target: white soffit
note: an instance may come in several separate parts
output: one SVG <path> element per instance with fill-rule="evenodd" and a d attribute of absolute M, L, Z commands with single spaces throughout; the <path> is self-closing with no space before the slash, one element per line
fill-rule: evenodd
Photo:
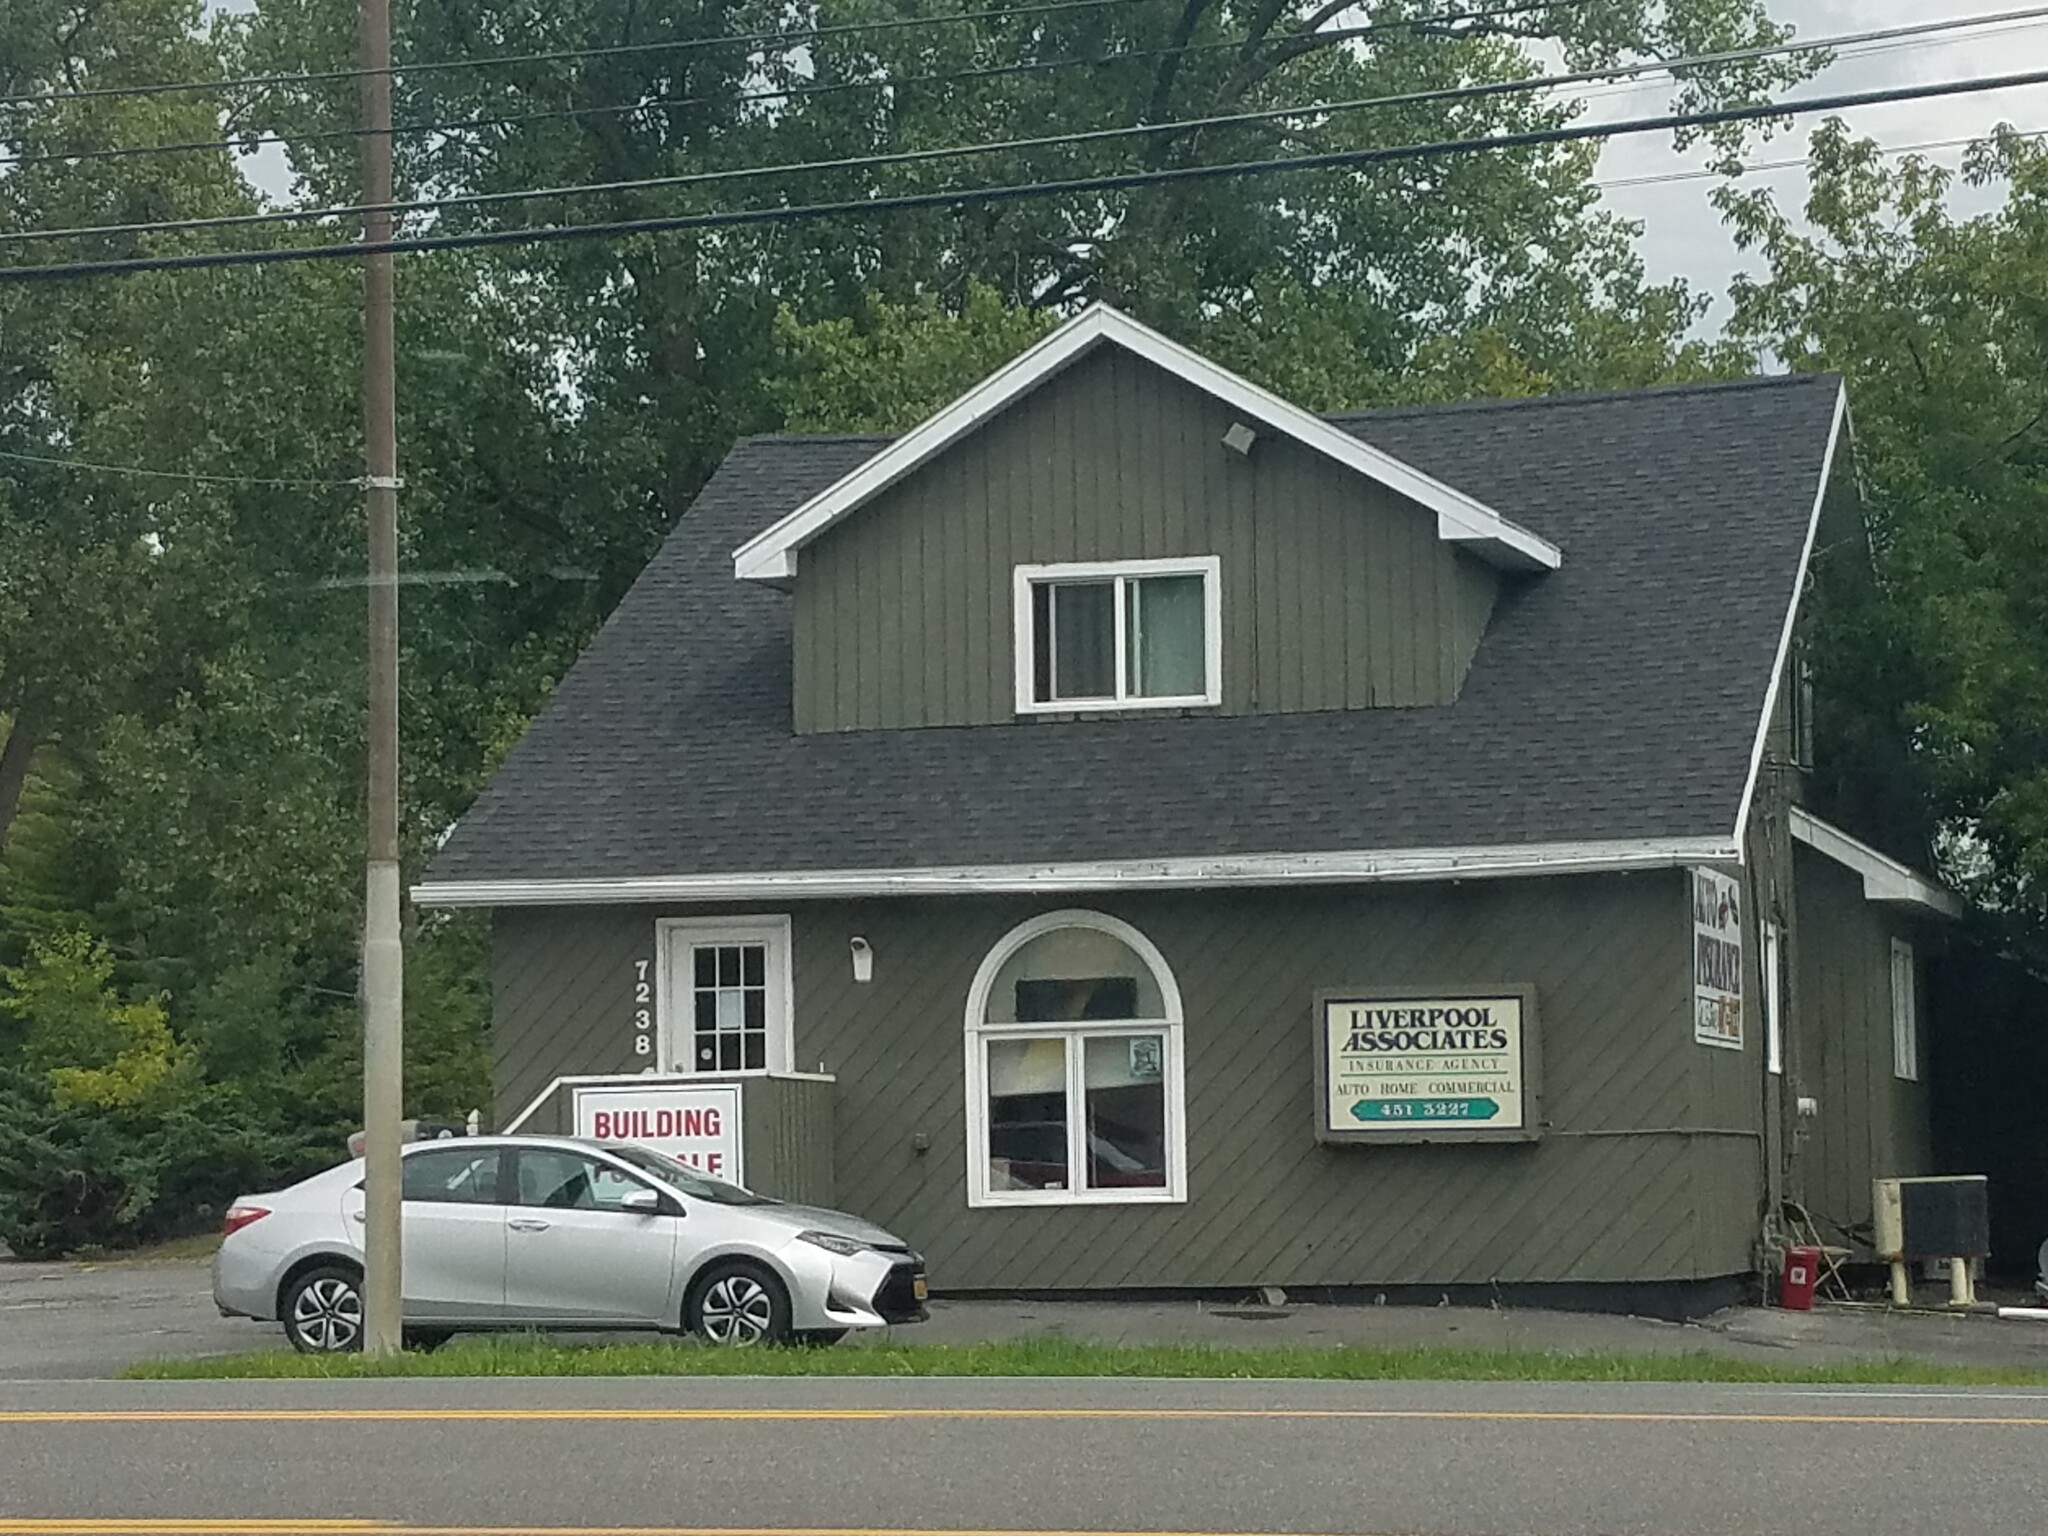
<path fill-rule="evenodd" d="M 1217 886 L 1311 885 L 1489 879 L 1647 870 L 1696 864 L 1741 862 L 1737 846 L 1712 837 L 1369 850 L 1355 852 L 1178 857 L 1142 860 L 867 870 L 804 871 L 578 879 L 431 881 L 413 887 L 412 897 L 420 905 L 450 907 L 615 904 L 654 902 L 1207 888 Z"/>
<path fill-rule="evenodd" d="M 734 568 L 739 579 L 775 582 L 794 578 L 799 550 L 827 529 L 1051 377 L 1104 343 L 1113 343 L 1435 513 L 1440 539 L 1463 544 L 1503 570 L 1538 571 L 1558 568 L 1563 556 L 1556 546 L 1474 498 L 1361 441 L 1105 305 L 1095 305 L 1062 326 L 935 415 L 735 551 Z"/>
<path fill-rule="evenodd" d="M 1936 882 L 1799 807 L 1790 811 L 1790 829 L 1794 838 L 1861 877 L 1865 899 L 1875 904 L 1919 906 L 1950 919 L 1960 919 L 1966 907 L 1959 897 Z"/>

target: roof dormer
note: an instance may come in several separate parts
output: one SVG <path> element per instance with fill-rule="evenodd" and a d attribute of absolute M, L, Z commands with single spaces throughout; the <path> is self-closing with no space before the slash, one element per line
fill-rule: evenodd
<path fill-rule="evenodd" d="M 1553 570 L 1559 549 L 1471 497 L 1101 306 L 1074 320 L 734 552 L 736 576 L 794 590 L 794 716 L 799 731 L 962 725 L 1168 710 L 1247 714 L 1450 703 L 1456 697 L 1505 573 Z"/>

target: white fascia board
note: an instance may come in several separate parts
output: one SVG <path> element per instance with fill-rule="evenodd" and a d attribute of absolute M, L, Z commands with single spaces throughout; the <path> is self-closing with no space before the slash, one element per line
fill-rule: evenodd
<path fill-rule="evenodd" d="M 1478 556 L 1509 570 L 1553 570 L 1563 562 L 1560 549 L 1482 502 L 1369 445 L 1105 305 L 1095 305 L 1062 326 L 954 402 L 733 552 L 737 578 L 772 582 L 793 579 L 801 546 L 1098 345 L 1112 342 L 1435 513 L 1440 539 L 1469 545 Z"/>
<path fill-rule="evenodd" d="M 1527 877 L 1741 863 L 1739 846 L 1714 837 L 1381 850 L 1342 853 L 1278 854 L 888 870 L 803 871 L 617 878 L 423 882 L 411 891 L 417 905 L 444 907 L 490 907 L 941 895 L 1385 883 Z"/>
<path fill-rule="evenodd" d="M 1749 765 L 1738 807 L 1734 834 L 1738 845 L 1745 841 L 1754 797 L 1807 583 L 1820 520 L 1833 474 L 1836 455 L 1848 422 L 1848 399 L 1845 381 L 1838 389 L 1828 438 L 1824 449 L 1819 478 L 1771 672 L 1767 684 L 1760 720 L 1753 741 Z"/>
<path fill-rule="evenodd" d="M 1865 899 L 1873 904 L 1918 906 L 1950 919 L 1961 919 L 1966 905 L 1953 891 L 1805 810 L 1794 806 L 1790 813 L 1791 836 L 1861 877 Z"/>

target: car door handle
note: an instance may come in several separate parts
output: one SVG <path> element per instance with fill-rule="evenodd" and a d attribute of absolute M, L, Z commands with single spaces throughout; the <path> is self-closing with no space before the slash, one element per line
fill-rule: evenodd
<path fill-rule="evenodd" d="M 528 1218 L 512 1218 L 508 1223 L 511 1229 L 523 1232 L 538 1232 L 548 1230 L 550 1225 L 547 1221 Z"/>
<path fill-rule="evenodd" d="M 356 1210 L 350 1212 L 351 1219 L 360 1224 L 366 1223 L 366 1212 L 362 1210 Z"/>

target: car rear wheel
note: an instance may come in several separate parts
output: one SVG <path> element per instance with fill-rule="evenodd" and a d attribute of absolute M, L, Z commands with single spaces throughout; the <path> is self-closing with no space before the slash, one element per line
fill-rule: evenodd
<path fill-rule="evenodd" d="M 736 1259 L 712 1263 L 693 1286 L 686 1306 L 685 1321 L 687 1328 L 710 1342 L 725 1345 L 787 1342 L 791 1334 L 791 1304 L 785 1287 L 773 1273 L 756 1264 Z"/>
<path fill-rule="evenodd" d="M 311 1354 L 351 1352 L 362 1348 L 363 1326 L 362 1278 L 356 1269 L 339 1263 L 318 1266 L 299 1275 L 287 1288 L 280 1311 L 286 1336 L 296 1351 Z"/>

